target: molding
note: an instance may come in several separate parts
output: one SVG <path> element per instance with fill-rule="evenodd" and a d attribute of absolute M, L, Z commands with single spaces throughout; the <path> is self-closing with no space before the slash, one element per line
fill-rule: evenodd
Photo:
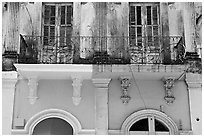
<path fill-rule="evenodd" d="M 6 90 L 15 89 L 15 85 L 18 79 L 17 72 L 15 71 L 10 71 L 8 72 L 2 72 L 2 90 Z"/>
<path fill-rule="evenodd" d="M 175 84 L 175 80 L 177 80 L 173 77 L 165 77 L 161 80 L 163 80 L 165 89 L 165 95 L 164 99 L 165 99 L 167 104 L 172 104 L 174 102 L 175 98 L 173 94 L 173 91 L 172 90 Z"/>
<path fill-rule="evenodd" d="M 185 78 L 188 88 L 201 88 L 202 86 L 202 75 L 201 74 L 187 73 L 186 76 L 186 80 Z"/>
<path fill-rule="evenodd" d="M 168 116 L 164 113 L 156 110 L 150 109 L 144 109 L 146 110 L 142 110 L 135 112 L 126 118 L 121 127 L 121 133 L 128 134 L 129 134 L 129 130 L 134 123 L 142 119 L 147 117 L 147 116 L 151 115 L 153 116 L 164 124 L 169 128 L 169 131 L 171 135 L 178 134 L 178 128 L 175 122 Z"/>
<path fill-rule="evenodd" d="M 35 78 L 29 78 L 28 80 L 29 94 L 28 98 L 31 105 L 32 103 L 32 105 L 35 104 L 36 100 L 38 99 L 37 94 L 38 80 Z"/>
<path fill-rule="evenodd" d="M 81 100 L 81 88 L 83 80 L 79 77 L 73 77 L 72 80 L 73 80 L 72 84 L 73 88 L 73 95 L 72 100 L 74 105 L 76 105 L 76 106 L 80 104 Z"/>
<path fill-rule="evenodd" d="M 185 131 L 186 130 L 180 130 L 179 133 L 179 135 L 193 135 L 193 131 L 189 130 Z"/>
<path fill-rule="evenodd" d="M 46 119 L 56 117 L 54 118 L 59 118 L 64 120 L 69 123 L 72 127 L 73 129 L 73 133 L 74 135 L 78 134 L 81 129 L 82 129 L 81 126 L 80 122 L 78 120 L 75 116 L 68 112 L 64 110 L 58 109 L 46 109 L 48 110 L 44 110 L 36 114 L 28 120 L 23 130 L 22 129 L 20 130 L 14 129 L 16 130 L 12 130 L 12 134 L 27 134 L 32 135 L 34 129 L 37 124 Z"/>
<path fill-rule="evenodd" d="M 31 77 L 35 77 L 39 79 L 70 79 L 74 76 L 79 76 L 83 78 L 84 79 L 91 79 L 93 74 L 93 65 L 72 64 L 71 64 L 15 64 L 15 66 L 17 69 L 17 70 L 22 76 L 23 77 L 27 79 Z"/>
<path fill-rule="evenodd" d="M 98 88 L 108 88 L 108 86 L 110 82 L 111 79 L 109 78 L 98 78 L 96 79 L 92 79 L 93 84 Z"/>
<path fill-rule="evenodd" d="M 129 76 L 120 76 L 119 81 L 120 79 L 122 91 L 122 94 L 120 98 L 121 99 L 123 104 L 127 104 L 131 98 L 128 93 L 128 90 L 131 84 L 131 77 Z"/>
<path fill-rule="evenodd" d="M 78 135 L 95 135 L 95 131 L 96 133 L 95 129 L 81 129 L 80 131 L 79 129 Z"/>
<path fill-rule="evenodd" d="M 122 130 L 108 130 L 108 135 L 124 135 L 123 131 L 122 133 L 121 131 Z"/>

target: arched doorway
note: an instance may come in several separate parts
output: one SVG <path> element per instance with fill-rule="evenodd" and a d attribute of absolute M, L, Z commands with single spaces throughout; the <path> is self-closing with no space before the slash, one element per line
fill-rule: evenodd
<path fill-rule="evenodd" d="M 149 135 L 165 135 L 176 134 L 178 133 L 178 129 L 174 121 L 164 113 L 156 110 L 148 109 L 147 110 L 143 110 L 136 112 L 132 114 L 128 117 L 126 119 L 123 123 L 121 128 L 121 132 L 122 132 L 125 134 L 130 134 Z"/>
<path fill-rule="evenodd" d="M 73 135 L 73 129 L 71 125 L 67 122 L 66 121 L 59 118 L 49 118 L 44 120 L 43 120 L 36 125 L 33 131 L 33 135 Z"/>

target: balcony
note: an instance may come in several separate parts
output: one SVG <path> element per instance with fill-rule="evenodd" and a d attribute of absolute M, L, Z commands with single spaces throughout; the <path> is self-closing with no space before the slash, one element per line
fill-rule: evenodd
<path fill-rule="evenodd" d="M 21 35 L 20 49 L 20 53 L 18 59 L 18 63 L 27 64 L 183 64 L 185 51 L 185 47 L 182 36 L 173 36 L 163 37 L 161 36 L 153 37 L 147 36 L 149 37 L 108 36 L 104 37 L 90 36 L 75 36 L 59 37 L 29 36 L 25 35 L 23 36 Z M 165 63 L 165 56 L 168 54 L 169 61 Z M 166 48 L 165 46 L 169 46 Z"/>

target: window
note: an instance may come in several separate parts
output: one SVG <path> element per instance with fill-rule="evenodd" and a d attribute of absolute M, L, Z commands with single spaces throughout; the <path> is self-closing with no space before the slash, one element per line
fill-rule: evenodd
<path fill-rule="evenodd" d="M 73 16 L 72 9 L 72 4 L 70 3 L 60 3 L 62 4 L 54 3 L 45 3 L 43 7 L 43 33 L 42 31 L 43 37 L 43 60 L 50 63 L 65 63 L 69 62 L 71 56 L 70 56 L 72 48 L 71 42 L 72 26 L 72 14 Z"/>
<path fill-rule="evenodd" d="M 157 3 L 130 3 L 129 23 L 129 28 L 130 44 L 130 48 L 133 49 L 132 55 L 133 54 L 135 54 L 135 59 L 133 60 L 137 63 L 154 63 L 156 55 L 160 54 L 159 53 L 160 47 L 159 37 L 160 33 L 159 10 L 159 4 Z M 150 56 L 153 55 L 152 57 Z"/>
<path fill-rule="evenodd" d="M 142 134 L 146 135 L 150 134 L 155 135 L 153 134 L 160 135 L 167 135 L 169 134 L 169 130 L 167 126 L 160 121 L 155 118 L 156 117 L 149 115 L 151 116 L 147 116 L 147 118 L 142 119 L 136 122 L 131 126 L 129 130 L 130 134 Z"/>

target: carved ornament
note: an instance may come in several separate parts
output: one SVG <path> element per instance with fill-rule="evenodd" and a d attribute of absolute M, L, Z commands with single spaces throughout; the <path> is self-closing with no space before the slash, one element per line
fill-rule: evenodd
<path fill-rule="evenodd" d="M 122 94 L 120 98 L 121 99 L 123 104 L 127 104 L 131 98 L 128 93 L 128 90 L 131 84 L 131 78 L 127 76 L 122 76 L 120 77 L 122 92 Z"/>

